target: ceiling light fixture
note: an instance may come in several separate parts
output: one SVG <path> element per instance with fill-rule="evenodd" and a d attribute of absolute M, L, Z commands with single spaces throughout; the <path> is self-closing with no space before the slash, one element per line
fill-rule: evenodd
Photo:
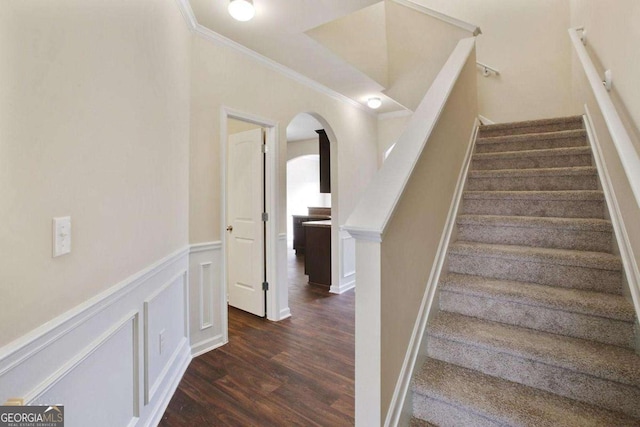
<path fill-rule="evenodd" d="M 374 109 L 378 109 L 382 104 L 382 102 L 380 98 L 376 97 L 372 97 L 368 99 L 367 104 L 369 108 Z"/>
<path fill-rule="evenodd" d="M 239 21 L 248 21 L 254 17 L 255 13 L 255 8 L 253 4 L 253 0 L 230 0 L 228 7 L 228 11 L 233 18 Z"/>

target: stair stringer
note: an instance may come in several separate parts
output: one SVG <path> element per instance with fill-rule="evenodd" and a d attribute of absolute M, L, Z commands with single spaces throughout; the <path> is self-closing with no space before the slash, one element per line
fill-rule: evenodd
<path fill-rule="evenodd" d="M 625 225 L 615 193 L 614 188 L 607 167 L 599 140 L 593 124 L 593 120 L 587 104 L 584 104 L 585 112 L 583 118 L 585 127 L 587 134 L 587 140 L 591 148 L 600 183 L 606 200 L 606 204 L 614 232 L 617 247 L 623 266 L 625 280 L 623 284 L 629 292 L 633 301 L 636 314 L 636 319 L 640 319 L 640 270 Z M 636 334 L 636 343 L 635 347 L 636 353 L 640 354 L 640 329 L 636 321 L 635 336 Z"/>
<path fill-rule="evenodd" d="M 447 253 L 450 242 L 455 239 L 456 221 L 462 200 L 462 196 L 465 188 L 479 129 L 480 121 L 476 118 L 462 166 L 459 173 L 454 194 L 450 206 L 445 227 L 440 239 L 436 257 L 424 293 L 400 374 L 397 381 L 384 424 L 384 426 L 408 426 L 412 415 L 412 402 L 410 385 L 416 369 L 422 366 L 426 358 L 426 346 L 423 340 L 427 338 L 426 329 L 428 321 L 434 312 L 431 307 L 437 306 L 437 288 L 440 281 L 440 277 L 446 265 Z"/>

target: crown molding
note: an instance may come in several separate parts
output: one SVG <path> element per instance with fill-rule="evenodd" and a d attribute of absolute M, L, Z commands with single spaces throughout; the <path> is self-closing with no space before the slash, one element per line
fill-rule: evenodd
<path fill-rule="evenodd" d="M 189 0 L 176 0 L 182 15 L 185 20 L 188 27 L 194 34 L 204 39 L 212 42 L 232 49 L 251 58 L 267 68 L 277 72 L 301 84 L 317 91 L 339 101 L 359 109 L 371 116 L 378 116 L 367 107 L 360 103 L 306 76 L 259 53 L 216 32 L 198 23 L 190 4 Z"/>
<path fill-rule="evenodd" d="M 481 28 L 478 26 L 458 19 L 435 10 L 418 3 L 414 0 L 391 0 L 394 2 L 435 18 L 470 32 L 474 37 L 482 34 Z"/>

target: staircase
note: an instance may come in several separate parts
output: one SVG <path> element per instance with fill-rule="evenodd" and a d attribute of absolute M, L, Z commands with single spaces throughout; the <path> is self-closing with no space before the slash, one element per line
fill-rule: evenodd
<path fill-rule="evenodd" d="M 480 129 L 457 224 L 457 240 L 448 247 L 448 272 L 440 278 L 438 311 L 427 325 L 427 359 L 413 379 L 413 426 L 640 426 L 640 358 L 634 350 L 634 307 L 623 294 L 624 274 L 620 258 L 614 254 L 611 222 L 605 219 L 606 206 L 580 117 L 563 118 L 484 126 Z"/>

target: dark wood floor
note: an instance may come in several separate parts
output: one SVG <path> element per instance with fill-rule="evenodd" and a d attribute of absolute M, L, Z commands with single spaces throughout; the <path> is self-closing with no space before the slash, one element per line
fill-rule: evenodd
<path fill-rule="evenodd" d="M 193 359 L 159 425 L 164 427 L 179 426 L 354 426 L 354 290 L 341 295 L 331 294 L 324 288 L 307 284 L 307 277 L 303 273 L 303 258 L 290 255 L 289 260 L 289 302 L 293 317 L 279 322 L 271 322 L 232 308 L 229 309 L 229 344 Z"/>

